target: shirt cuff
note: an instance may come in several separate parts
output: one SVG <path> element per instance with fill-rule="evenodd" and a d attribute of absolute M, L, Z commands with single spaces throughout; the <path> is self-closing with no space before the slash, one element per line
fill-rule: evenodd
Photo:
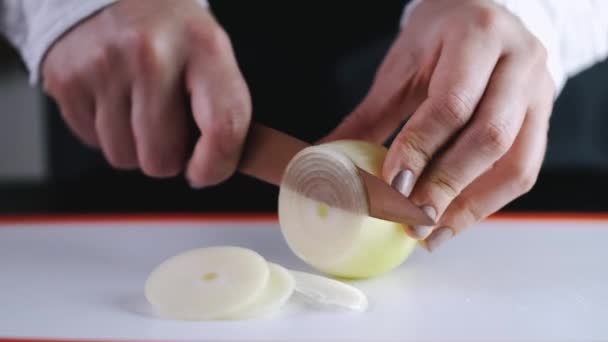
<path fill-rule="evenodd" d="M 21 48 L 22 52 L 22 56 L 30 74 L 29 80 L 30 84 L 34 85 L 40 81 L 41 65 L 43 59 L 51 45 L 67 31 L 80 22 L 106 7 L 116 2 L 118 0 L 77 0 L 67 1 L 48 1 L 47 6 L 52 8 L 39 8 L 30 20 L 31 26 L 28 30 L 27 39 Z M 208 0 L 197 0 L 200 5 L 206 8 L 208 8 Z"/>
<path fill-rule="evenodd" d="M 520 0 L 493 0 L 519 18 L 524 25 L 541 43 L 545 48 L 547 52 L 547 67 L 555 86 L 555 97 L 557 97 L 565 85 L 567 78 L 566 72 L 562 63 L 561 57 L 559 32 L 556 29 L 550 14 L 540 1 Z"/>
<path fill-rule="evenodd" d="M 56 8 L 49 10 L 43 8 L 39 9 L 31 20 L 31 27 L 28 31 L 28 36 L 22 47 L 22 55 L 26 65 L 30 73 L 30 83 L 35 84 L 39 81 L 40 75 L 40 65 L 47 51 L 54 42 L 63 34 L 72 27 L 82 20 L 116 1 L 117 0 L 97 0 L 95 1 L 71 1 L 68 7 L 66 2 L 56 3 Z"/>

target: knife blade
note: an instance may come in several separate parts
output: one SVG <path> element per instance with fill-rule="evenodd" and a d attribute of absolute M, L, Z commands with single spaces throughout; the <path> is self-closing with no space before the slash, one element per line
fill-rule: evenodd
<path fill-rule="evenodd" d="M 283 173 L 293 156 L 311 144 L 277 130 L 258 123 L 252 123 L 243 151 L 239 167 L 239 172 L 270 184 L 280 186 Z M 434 225 L 435 221 L 406 197 L 394 189 L 381 179 L 358 167 L 360 174 L 368 192 L 370 216 L 377 218 L 410 225 L 422 225 L 427 226 Z"/>

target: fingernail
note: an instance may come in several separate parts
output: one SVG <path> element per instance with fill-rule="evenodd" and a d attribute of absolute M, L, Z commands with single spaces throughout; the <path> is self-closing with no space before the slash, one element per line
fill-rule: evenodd
<path fill-rule="evenodd" d="M 433 232 L 426 241 L 426 246 L 428 250 L 432 252 L 432 251 L 437 249 L 437 247 L 447 240 L 448 240 L 454 236 L 454 232 L 451 228 L 447 227 L 441 227 Z"/>
<path fill-rule="evenodd" d="M 416 235 L 418 239 L 425 239 L 431 234 L 433 227 L 434 226 L 413 226 L 412 229 L 413 231 Z M 421 208 L 431 219 L 435 220 L 437 215 L 435 210 L 433 207 L 426 205 Z"/>
<path fill-rule="evenodd" d="M 413 189 L 414 183 L 414 176 L 412 171 L 408 170 L 400 170 L 397 174 L 393 179 L 391 185 L 394 188 L 406 197 L 410 195 Z"/>

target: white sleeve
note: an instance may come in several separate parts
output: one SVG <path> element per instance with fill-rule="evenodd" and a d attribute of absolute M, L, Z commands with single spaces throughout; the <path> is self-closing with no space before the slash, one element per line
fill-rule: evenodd
<path fill-rule="evenodd" d="M 0 30 L 13 46 L 17 48 L 29 71 L 31 84 L 38 83 L 40 75 L 40 64 L 49 47 L 63 34 L 79 22 L 118 0 L 0 0 Z M 208 5 L 206 0 L 198 0 L 201 5 L 206 7 Z"/>
<path fill-rule="evenodd" d="M 492 0 L 509 10 L 521 20 L 526 26 L 544 45 L 548 53 L 547 62 L 549 71 L 560 93 L 567 79 L 589 67 L 604 60 L 608 55 L 608 0 Z M 404 25 L 413 10 L 422 0 L 412 0 L 405 9 L 401 24 Z"/>

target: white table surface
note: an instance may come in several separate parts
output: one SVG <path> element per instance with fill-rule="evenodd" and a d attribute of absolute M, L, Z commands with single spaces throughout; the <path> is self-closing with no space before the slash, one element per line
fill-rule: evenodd
<path fill-rule="evenodd" d="M 270 260 L 298 270 L 311 270 L 294 256 L 285 244 L 274 220 L 216 219 L 192 218 L 192 220 L 129 220 L 125 221 L 63 220 L 0 223 L 0 341 L 18 338 L 53 340 L 160 340 L 237 341 L 312 340 L 333 341 L 474 340 L 564 340 L 575 341 L 608 339 L 608 219 L 589 220 L 495 219 L 483 223 L 450 241 L 432 254 L 420 248 L 398 269 L 384 277 L 351 283 L 368 294 L 371 308 L 364 314 L 313 310 L 294 300 L 287 305 L 280 316 L 270 320 L 240 321 L 186 322 L 162 320 L 150 315 L 143 296 L 143 284 L 149 272 L 166 258 L 188 249 L 211 245 L 236 245 L 252 248 Z"/>

